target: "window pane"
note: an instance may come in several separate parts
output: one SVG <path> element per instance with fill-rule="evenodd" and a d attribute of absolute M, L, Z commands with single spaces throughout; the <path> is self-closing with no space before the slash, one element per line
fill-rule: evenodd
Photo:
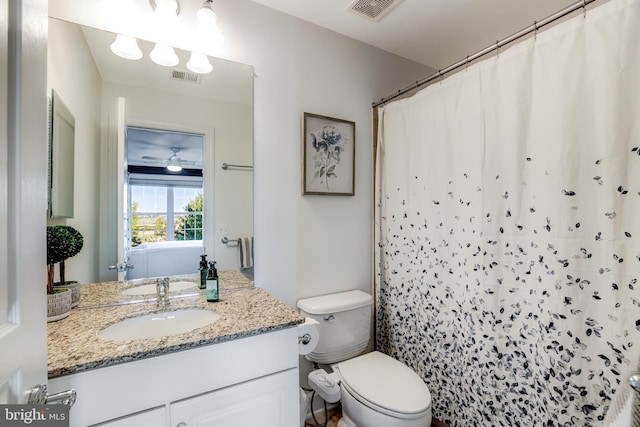
<path fill-rule="evenodd" d="M 151 242 L 162 242 L 167 240 L 166 223 L 167 218 L 166 215 L 138 215 L 134 214 L 132 218 L 132 246 L 138 246 L 139 244 Z"/>
<path fill-rule="evenodd" d="M 202 190 L 197 188 L 187 188 L 173 187 L 174 195 L 174 213 L 197 212 L 202 212 Z"/>
<path fill-rule="evenodd" d="M 202 212 L 202 188 L 164 187 L 140 185 L 131 185 L 132 233 L 132 247 L 149 242 L 162 242 L 168 239 L 179 240 L 202 240 L 203 217 Z M 173 215 L 173 236 L 171 236 L 171 229 L 167 230 L 167 219 Z M 173 206 L 167 206 L 168 200 L 171 192 L 173 192 Z"/>
<path fill-rule="evenodd" d="M 131 240 L 131 246 L 137 246 L 142 243 L 157 242 L 165 242 L 167 239 L 167 215 L 133 215 L 131 222 L 132 222 L 131 229 L 132 233 Z"/>
<path fill-rule="evenodd" d="M 174 229 L 174 240 L 202 240 L 202 190 L 193 188 L 182 188 L 174 187 L 174 210 L 175 214 Z"/>
<path fill-rule="evenodd" d="M 145 186 L 136 186 L 131 186 L 132 210 L 134 212 L 161 213 L 166 213 L 167 207 L 167 187 Z"/>
<path fill-rule="evenodd" d="M 190 214 L 177 215 L 175 216 L 174 229 L 174 236 L 175 240 L 202 240 L 202 213 L 188 213 Z"/>

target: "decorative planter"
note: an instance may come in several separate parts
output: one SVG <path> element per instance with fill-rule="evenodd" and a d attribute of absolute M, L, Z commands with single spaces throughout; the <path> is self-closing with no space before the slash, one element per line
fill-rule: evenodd
<path fill-rule="evenodd" d="M 75 307 L 79 304 L 81 292 L 80 288 L 80 284 L 76 281 L 67 281 L 63 284 L 60 284 L 60 282 L 56 282 L 54 285 L 54 289 L 70 289 L 72 294 L 72 299 L 71 308 Z"/>
<path fill-rule="evenodd" d="M 55 290 L 53 294 L 47 294 L 47 322 L 57 321 L 66 317 L 70 314 L 72 301 L 72 291 L 68 288 L 60 288 Z"/>

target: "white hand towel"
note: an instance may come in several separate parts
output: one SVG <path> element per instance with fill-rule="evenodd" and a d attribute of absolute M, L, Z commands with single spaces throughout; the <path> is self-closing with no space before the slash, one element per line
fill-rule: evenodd
<path fill-rule="evenodd" d="M 240 259 L 240 269 L 247 269 L 253 267 L 253 237 L 244 237 L 238 239 L 238 243 Z"/>

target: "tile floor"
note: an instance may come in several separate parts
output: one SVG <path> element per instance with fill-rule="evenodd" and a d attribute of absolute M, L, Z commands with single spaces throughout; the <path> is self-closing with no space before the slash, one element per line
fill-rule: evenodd
<path fill-rule="evenodd" d="M 329 420 L 327 423 L 327 427 L 337 427 L 340 420 L 341 413 L 341 409 L 338 405 L 338 407 L 333 409 L 329 409 Z M 315 421 L 311 417 L 304 423 L 305 427 L 316 427 Z M 316 414 L 316 418 L 320 424 L 320 426 L 324 425 L 324 414 Z"/>
<path fill-rule="evenodd" d="M 326 427 L 337 427 L 338 422 L 341 416 L 340 409 L 338 408 L 329 410 L 329 419 Z M 312 417 L 306 421 L 305 426 L 308 427 L 317 427 Z M 324 415 L 316 415 L 316 417 L 321 427 L 324 423 Z"/>

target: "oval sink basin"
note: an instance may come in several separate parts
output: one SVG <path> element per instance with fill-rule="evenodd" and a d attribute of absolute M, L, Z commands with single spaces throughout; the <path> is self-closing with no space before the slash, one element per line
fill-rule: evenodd
<path fill-rule="evenodd" d="M 218 313 L 209 310 L 195 309 L 183 309 L 181 310 L 152 313 L 143 316 L 125 319 L 97 332 L 98 337 L 102 339 L 109 340 L 123 341 L 156 338 L 172 335 L 186 333 L 204 326 L 215 323 L 220 317 Z"/>
<path fill-rule="evenodd" d="M 140 296 L 145 295 L 156 294 L 156 284 L 147 284 L 129 288 L 119 292 L 123 295 Z M 170 282 L 170 287 L 169 285 L 170 293 L 175 292 L 197 287 L 197 283 L 193 282 L 185 281 L 178 281 L 174 282 Z"/>

